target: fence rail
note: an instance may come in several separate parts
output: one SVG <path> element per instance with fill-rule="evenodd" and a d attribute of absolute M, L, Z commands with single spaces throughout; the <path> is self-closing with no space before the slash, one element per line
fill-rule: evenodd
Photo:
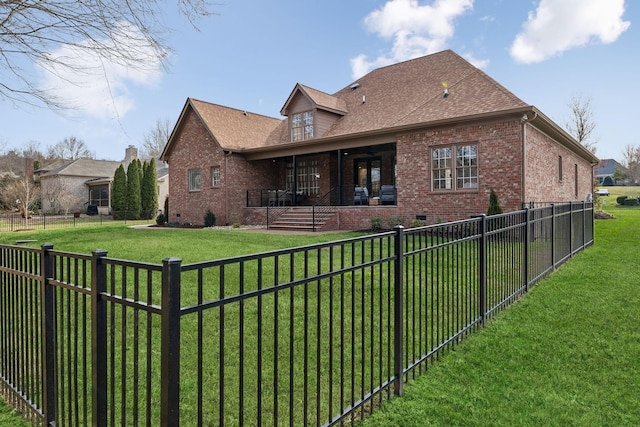
<path fill-rule="evenodd" d="M 117 212 L 115 216 L 103 214 L 89 215 L 77 213 L 61 214 L 34 214 L 24 217 L 19 213 L 10 213 L 0 214 L 0 232 L 9 232 L 27 230 L 36 230 L 53 229 L 70 228 L 88 225 L 101 225 L 105 223 L 111 223 L 115 221 L 130 222 L 139 221 L 140 214 L 135 215 L 131 212 Z M 155 217 L 150 219 L 140 220 L 147 223 L 155 221 Z"/>
<path fill-rule="evenodd" d="M 60 252 L 47 244 L 38 249 L 0 245 L 0 394 L 31 421 L 44 425 L 284 425 L 342 425 L 364 417 L 391 396 L 401 394 L 405 382 L 422 373 L 433 360 L 527 292 L 528 288 L 593 241 L 593 205 L 573 203 L 411 229 L 397 227 L 394 231 L 261 254 L 187 264 L 169 257 L 159 265 L 115 259 L 98 249 L 89 255 Z"/>

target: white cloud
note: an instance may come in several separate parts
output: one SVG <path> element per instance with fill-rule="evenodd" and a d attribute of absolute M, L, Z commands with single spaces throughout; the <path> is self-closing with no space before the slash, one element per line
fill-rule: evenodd
<path fill-rule="evenodd" d="M 158 83 L 162 76 L 162 65 L 149 44 L 132 45 L 131 41 L 143 39 L 137 34 L 133 34 L 133 28 L 118 33 L 122 35 L 129 33 L 130 37 L 122 46 L 133 50 L 139 59 L 135 67 L 102 58 L 92 48 L 86 48 L 90 42 L 80 43 L 80 47 L 65 45 L 48 55 L 52 58 L 59 58 L 65 65 L 61 65 L 54 62 L 43 62 L 37 63 L 42 72 L 42 80 L 39 86 L 72 109 L 95 118 L 106 119 L 122 118 L 135 107 L 134 98 L 130 90 L 131 85 L 153 86 Z"/>
<path fill-rule="evenodd" d="M 454 35 L 454 19 L 473 8 L 473 0 L 436 0 L 428 5 L 421 5 L 418 0 L 389 0 L 383 7 L 372 12 L 366 17 L 364 22 L 367 30 L 385 39 L 393 39 L 393 45 L 389 53 L 383 54 L 370 61 L 364 53 L 351 59 L 352 75 L 355 80 L 375 68 L 433 53 L 445 49 L 447 41 Z"/>
<path fill-rule="evenodd" d="M 472 54 L 468 53 L 463 55 L 465 59 L 477 68 L 482 69 L 486 69 L 489 65 L 490 61 L 489 59 L 485 59 L 483 60 L 475 58 Z"/>
<path fill-rule="evenodd" d="M 540 62 L 573 48 L 584 46 L 590 43 L 600 42 L 605 44 L 614 42 L 625 31 L 629 28 L 631 22 L 623 21 L 624 8 L 624 0 L 541 0 L 535 12 L 529 12 L 528 20 L 523 24 L 522 30 L 516 37 L 511 47 L 510 54 L 517 62 L 530 63 Z"/>

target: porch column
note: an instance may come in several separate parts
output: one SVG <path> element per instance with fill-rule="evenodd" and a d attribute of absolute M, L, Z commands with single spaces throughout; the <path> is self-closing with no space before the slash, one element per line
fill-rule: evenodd
<path fill-rule="evenodd" d="M 291 202 L 292 206 L 297 206 L 297 159 L 296 155 L 292 155 L 293 169 L 293 186 L 292 190 L 293 194 L 291 194 Z"/>

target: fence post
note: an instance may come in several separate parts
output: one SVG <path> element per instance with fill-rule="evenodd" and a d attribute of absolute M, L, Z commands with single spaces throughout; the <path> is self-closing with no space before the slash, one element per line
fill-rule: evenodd
<path fill-rule="evenodd" d="M 53 244 L 46 243 L 41 246 L 42 251 L 41 256 L 41 295 L 42 349 L 42 375 L 43 383 L 42 387 L 43 399 L 43 408 L 45 425 L 55 425 L 57 418 L 57 405 L 56 362 L 55 289 L 53 286 L 49 286 L 48 279 L 52 278 L 55 270 L 54 265 L 54 258 L 50 253 L 53 249 Z"/>
<path fill-rule="evenodd" d="M 181 285 L 181 260 L 177 258 L 167 258 L 163 260 L 162 281 L 162 303 L 161 336 L 161 426 L 166 427 L 180 426 L 179 410 L 180 397 L 180 315 L 181 303 L 180 299 Z"/>
<path fill-rule="evenodd" d="M 487 216 L 483 214 L 479 216 L 480 220 L 479 223 L 480 231 L 479 258 L 479 307 L 482 327 L 486 322 L 486 316 L 487 312 L 486 305 L 487 267 Z"/>
<path fill-rule="evenodd" d="M 524 243 L 523 250 L 523 258 L 524 256 L 523 265 L 524 269 L 523 273 L 524 277 L 524 286 L 525 292 L 529 292 L 529 237 L 530 217 L 528 208 L 524 208 L 523 212 L 524 218 L 524 234 L 523 239 Z"/>
<path fill-rule="evenodd" d="M 404 276 L 403 272 L 404 256 L 404 228 L 401 224 L 394 227 L 395 232 L 394 245 L 395 262 L 394 269 L 394 375 L 395 379 L 394 386 L 394 395 L 402 395 L 403 391 L 403 373 L 404 369 L 403 356 L 403 342 L 404 338 L 403 321 L 403 280 Z"/>
<path fill-rule="evenodd" d="M 97 427 L 103 427 L 107 425 L 107 311 L 106 303 L 100 295 L 107 290 L 107 268 L 102 259 L 107 256 L 107 251 L 99 249 L 92 252 L 91 285 L 91 319 L 92 335 L 91 339 L 92 363 L 92 426 Z"/>
<path fill-rule="evenodd" d="M 583 227 L 582 230 L 582 249 L 584 250 L 586 246 L 586 231 L 587 217 L 586 213 L 587 209 L 586 203 L 584 200 L 582 203 Z"/>
<path fill-rule="evenodd" d="M 569 216 L 569 228 L 570 232 L 569 239 L 569 249 L 570 247 L 569 253 L 570 257 L 573 257 L 574 253 L 574 229 L 573 208 L 573 201 L 569 202 L 570 209 Z"/>
<path fill-rule="evenodd" d="M 551 204 L 552 213 L 551 222 L 551 259 L 552 269 L 555 270 L 556 266 L 556 243 L 555 245 L 556 234 L 555 230 L 556 226 L 555 204 Z"/>

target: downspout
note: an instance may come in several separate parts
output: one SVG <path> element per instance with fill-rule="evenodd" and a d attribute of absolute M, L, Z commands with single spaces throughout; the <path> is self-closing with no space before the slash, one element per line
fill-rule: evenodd
<path fill-rule="evenodd" d="M 224 188 L 225 194 L 225 218 L 227 225 L 229 222 L 229 213 L 228 186 L 228 182 L 227 178 L 228 174 L 228 160 L 229 156 L 233 153 L 230 151 L 223 151 L 225 162 L 225 174 L 224 172 L 225 182 Z"/>
<path fill-rule="evenodd" d="M 528 122 L 537 118 L 537 112 L 532 110 L 533 118 L 529 118 L 525 112 L 521 118 L 521 124 L 522 128 L 521 132 L 522 138 L 522 167 L 523 165 L 522 174 L 522 200 L 523 204 L 528 201 L 526 200 L 527 166 L 527 133 L 526 131 Z M 524 208 L 524 206 L 521 207 Z"/>
<path fill-rule="evenodd" d="M 338 168 L 338 205 L 342 206 L 343 188 L 342 161 L 342 149 L 338 149 L 337 170 Z"/>

